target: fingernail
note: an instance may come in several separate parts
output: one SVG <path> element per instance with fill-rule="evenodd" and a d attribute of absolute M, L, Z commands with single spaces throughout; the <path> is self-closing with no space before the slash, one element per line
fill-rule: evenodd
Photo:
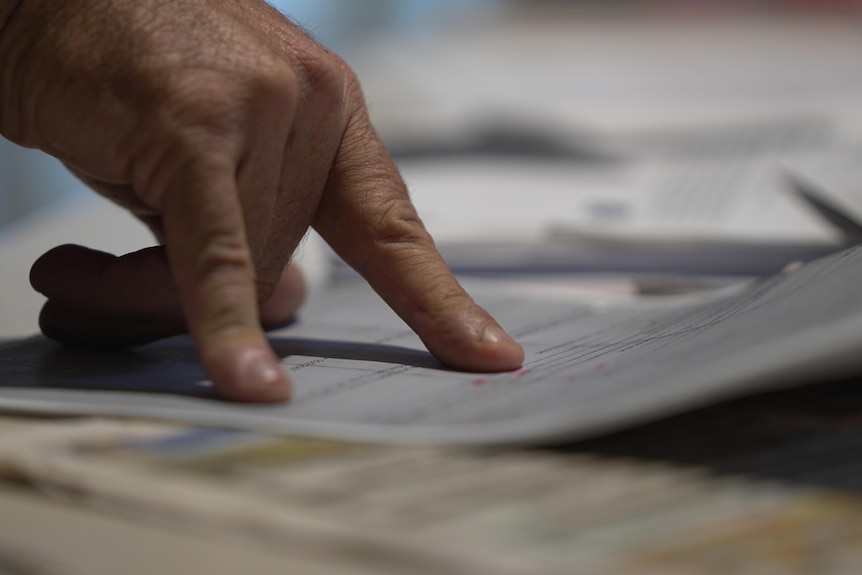
<path fill-rule="evenodd" d="M 484 343 L 488 343 L 493 344 L 514 342 L 513 338 L 506 333 L 502 328 L 494 324 L 489 324 L 484 330 L 480 339 Z"/>

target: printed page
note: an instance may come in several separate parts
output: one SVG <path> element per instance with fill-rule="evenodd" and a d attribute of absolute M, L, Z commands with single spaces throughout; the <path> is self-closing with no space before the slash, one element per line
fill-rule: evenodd
<path fill-rule="evenodd" d="M 591 435 L 743 393 L 862 370 L 862 301 L 857 292 L 862 280 L 862 249 L 851 249 L 807 265 L 797 271 L 762 280 L 738 293 L 707 302 L 657 309 L 634 306 L 602 306 L 561 301 L 537 301 L 510 294 L 476 296 L 528 350 L 524 368 L 512 373 L 478 375 L 450 370 L 438 363 L 423 347 L 418 338 L 365 287 L 357 283 L 319 296 L 295 325 L 272 334 L 272 342 L 297 387 L 292 402 L 278 405 L 237 405 L 215 399 L 187 338 L 177 338 L 136 350 L 107 353 L 68 350 L 39 338 L 4 348 L 0 354 L 0 408 L 57 413 L 105 414 L 173 419 L 196 423 L 384 442 L 531 443 Z"/>

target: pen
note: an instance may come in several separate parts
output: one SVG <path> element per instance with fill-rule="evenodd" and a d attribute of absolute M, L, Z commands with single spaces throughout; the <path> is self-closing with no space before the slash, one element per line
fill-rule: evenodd
<path fill-rule="evenodd" d="M 791 190 L 822 218 L 843 234 L 847 245 L 852 245 L 862 242 L 862 224 L 845 211 L 834 205 L 825 193 L 810 182 L 793 173 L 785 172 L 785 178 Z"/>

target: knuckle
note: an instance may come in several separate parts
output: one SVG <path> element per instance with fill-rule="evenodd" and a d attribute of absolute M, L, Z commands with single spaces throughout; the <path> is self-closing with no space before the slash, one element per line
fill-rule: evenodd
<path fill-rule="evenodd" d="M 334 110 L 339 109 L 343 106 L 348 79 L 352 74 L 347 66 L 340 58 L 322 48 L 309 53 L 305 54 L 300 61 L 303 82 L 308 95 L 326 109 Z"/>
<path fill-rule="evenodd" d="M 381 266 L 387 267 L 392 261 L 400 261 L 402 266 L 409 262 L 418 267 L 423 267 L 428 258 L 437 253 L 433 241 L 409 201 L 404 197 L 395 197 L 378 203 L 375 210 L 379 217 L 368 220 L 360 244 L 366 246 L 358 260 L 357 270 L 363 274 Z"/>
<path fill-rule="evenodd" d="M 200 132 L 209 136 L 224 137 L 231 136 L 237 133 L 242 121 L 241 112 L 233 96 L 218 85 L 218 82 L 212 83 L 203 78 L 193 78 L 172 84 L 163 97 L 164 101 L 162 108 L 166 117 L 163 126 L 169 135 L 184 139 L 188 136 Z"/>
<path fill-rule="evenodd" d="M 164 132 L 170 134 L 185 131 L 201 131 L 210 136 L 226 137 L 240 133 L 248 115 L 255 112 L 257 94 L 262 91 L 273 92 L 284 89 L 284 85 L 290 85 L 290 78 L 282 78 L 283 74 L 279 74 L 277 68 L 262 61 L 261 65 L 245 70 L 211 68 L 190 65 L 179 70 L 165 72 L 167 77 L 155 88 L 150 103 L 151 109 Z"/>
<path fill-rule="evenodd" d="M 300 91 L 299 86 L 299 80 L 294 69 L 279 60 L 273 59 L 256 67 L 256 69 L 246 81 L 249 88 L 249 112 L 253 114 L 261 112 L 258 106 L 262 104 L 266 109 L 276 109 L 288 116 L 292 116 L 294 110 L 296 109 Z"/>
<path fill-rule="evenodd" d="M 296 111 L 300 95 L 300 83 L 295 70 L 278 59 L 262 51 L 253 68 L 241 71 L 235 70 L 228 74 L 216 71 L 198 70 L 170 84 L 161 98 L 160 107 L 163 120 L 162 125 L 167 137 L 183 140 L 180 145 L 200 146 L 201 141 L 220 142 L 241 140 L 258 117 L 291 119 Z"/>
<path fill-rule="evenodd" d="M 401 196 L 385 200 L 379 208 L 380 216 L 377 220 L 372 233 L 375 243 L 381 246 L 413 246 L 422 248 L 433 245 L 431 238 L 414 208 L 407 198 Z"/>

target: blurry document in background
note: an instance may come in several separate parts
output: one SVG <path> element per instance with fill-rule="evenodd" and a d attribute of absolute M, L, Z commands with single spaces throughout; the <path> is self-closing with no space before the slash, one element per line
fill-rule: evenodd
<path fill-rule="evenodd" d="M 662 272 L 724 275 L 763 275 L 777 272 L 791 262 L 811 260 L 853 242 L 797 195 L 784 167 L 788 159 L 766 158 L 679 162 L 651 161 L 588 164 L 577 162 L 483 158 L 450 160 L 410 160 L 400 165 L 420 214 L 455 272 L 485 275 L 582 272 Z"/>
<path fill-rule="evenodd" d="M 817 166 L 819 181 L 843 180 L 837 191 L 862 207 L 862 186 L 847 186 L 847 157 L 862 160 L 862 70 L 858 58 L 862 45 L 853 17 L 803 14 L 736 14 L 652 15 L 630 2 L 614 14 L 572 10 L 571 6 L 521 3 L 508 18 L 499 15 L 424 37 L 382 37 L 351 56 L 367 90 L 375 123 L 397 159 L 422 216 L 451 265 L 460 272 L 498 275 L 526 272 L 645 271 L 757 275 L 775 272 L 794 260 L 808 260 L 849 243 L 787 186 L 785 171 Z"/>

